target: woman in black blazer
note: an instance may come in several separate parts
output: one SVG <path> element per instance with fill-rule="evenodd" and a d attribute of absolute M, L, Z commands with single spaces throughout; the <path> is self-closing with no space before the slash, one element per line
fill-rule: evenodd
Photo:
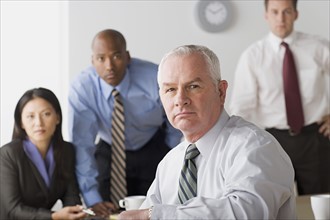
<path fill-rule="evenodd" d="M 17 104 L 14 115 L 15 122 L 12 142 L 9 143 L 0 148 L 0 185 L 1 189 L 0 204 L 0 219 L 80 219 L 87 216 L 82 210 L 81 201 L 79 195 L 79 190 L 75 173 L 75 152 L 72 144 L 64 141 L 61 133 L 62 121 L 62 115 L 59 102 L 54 93 L 47 89 L 41 88 L 26 91 Z M 63 208 L 55 212 L 50 210 L 59 198 L 63 202 Z"/>

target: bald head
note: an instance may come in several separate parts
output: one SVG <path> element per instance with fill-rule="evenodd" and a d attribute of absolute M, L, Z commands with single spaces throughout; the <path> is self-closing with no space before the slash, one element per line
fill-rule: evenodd
<path fill-rule="evenodd" d="M 94 38 L 93 39 L 91 47 L 92 47 L 92 51 L 94 49 L 95 41 L 100 39 L 108 41 L 109 40 L 116 42 L 119 45 L 125 50 L 126 50 L 126 41 L 123 35 L 119 32 L 113 29 L 105 29 L 96 34 Z"/>

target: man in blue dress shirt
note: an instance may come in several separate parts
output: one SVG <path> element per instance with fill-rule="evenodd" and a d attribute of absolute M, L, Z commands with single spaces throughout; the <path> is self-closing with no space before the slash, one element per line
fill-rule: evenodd
<path fill-rule="evenodd" d="M 111 93 L 115 89 L 120 93 L 124 107 L 125 125 L 126 169 L 127 191 L 128 195 L 145 195 L 155 176 L 157 164 L 170 149 L 178 144 L 182 136 L 181 132 L 175 129 L 169 124 L 159 97 L 157 79 L 157 65 L 150 62 L 132 58 L 126 48 L 126 42 L 124 36 L 116 30 L 108 29 L 97 33 L 92 42 L 92 65 L 86 69 L 75 79 L 71 85 L 69 97 L 69 129 L 70 137 L 76 148 L 77 162 L 76 168 L 78 180 L 84 201 L 88 207 L 92 207 L 96 214 L 103 216 L 108 216 L 114 208 L 113 204 L 110 200 L 110 167 L 112 138 L 111 133 L 111 124 L 114 99 Z M 99 139 L 96 143 L 97 136 Z"/>

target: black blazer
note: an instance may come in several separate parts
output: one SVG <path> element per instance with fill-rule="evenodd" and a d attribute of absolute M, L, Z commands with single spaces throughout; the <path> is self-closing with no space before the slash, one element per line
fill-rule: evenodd
<path fill-rule="evenodd" d="M 65 166 L 70 175 L 69 179 L 65 182 L 52 178 L 50 188 L 48 189 L 41 175 L 31 160 L 26 155 L 20 140 L 16 140 L 7 144 L 0 148 L 0 219 L 51 219 L 51 209 L 58 199 L 62 201 L 64 206 L 81 204 L 78 185 L 75 173 L 75 152 L 72 144 L 65 142 L 63 156 L 65 156 Z M 56 164 L 54 174 L 57 168 Z"/>

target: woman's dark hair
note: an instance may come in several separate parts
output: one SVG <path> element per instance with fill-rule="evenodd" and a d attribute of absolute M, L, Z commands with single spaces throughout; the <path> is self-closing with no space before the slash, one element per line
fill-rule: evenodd
<path fill-rule="evenodd" d="M 45 88 L 36 88 L 26 91 L 23 95 L 19 100 L 16 106 L 14 114 L 14 128 L 12 138 L 12 140 L 17 139 L 23 140 L 27 139 L 27 135 L 26 131 L 22 127 L 22 113 L 23 109 L 28 102 L 36 98 L 41 98 L 45 100 L 51 104 L 59 118 L 59 122 L 57 125 L 54 133 L 52 139 L 54 153 L 54 157 L 57 169 L 55 169 L 55 175 L 59 177 L 60 180 L 67 177 L 66 169 L 65 169 L 63 161 L 65 157 L 62 152 L 63 152 L 62 148 L 64 147 L 64 142 L 62 134 L 62 113 L 61 109 L 60 104 L 56 96 L 51 90 Z"/>
<path fill-rule="evenodd" d="M 21 98 L 19 100 L 16 106 L 14 114 L 14 129 L 12 139 L 19 139 L 24 140 L 27 136 L 26 132 L 22 127 L 22 117 L 21 119 L 23 109 L 28 102 L 36 98 L 41 98 L 45 100 L 51 104 L 59 118 L 59 122 L 56 127 L 53 137 L 53 141 L 58 142 L 56 143 L 61 143 L 63 142 L 63 138 L 61 130 L 62 128 L 62 114 L 60 104 L 56 96 L 53 92 L 48 89 L 44 88 L 35 88 L 25 92 Z"/>

